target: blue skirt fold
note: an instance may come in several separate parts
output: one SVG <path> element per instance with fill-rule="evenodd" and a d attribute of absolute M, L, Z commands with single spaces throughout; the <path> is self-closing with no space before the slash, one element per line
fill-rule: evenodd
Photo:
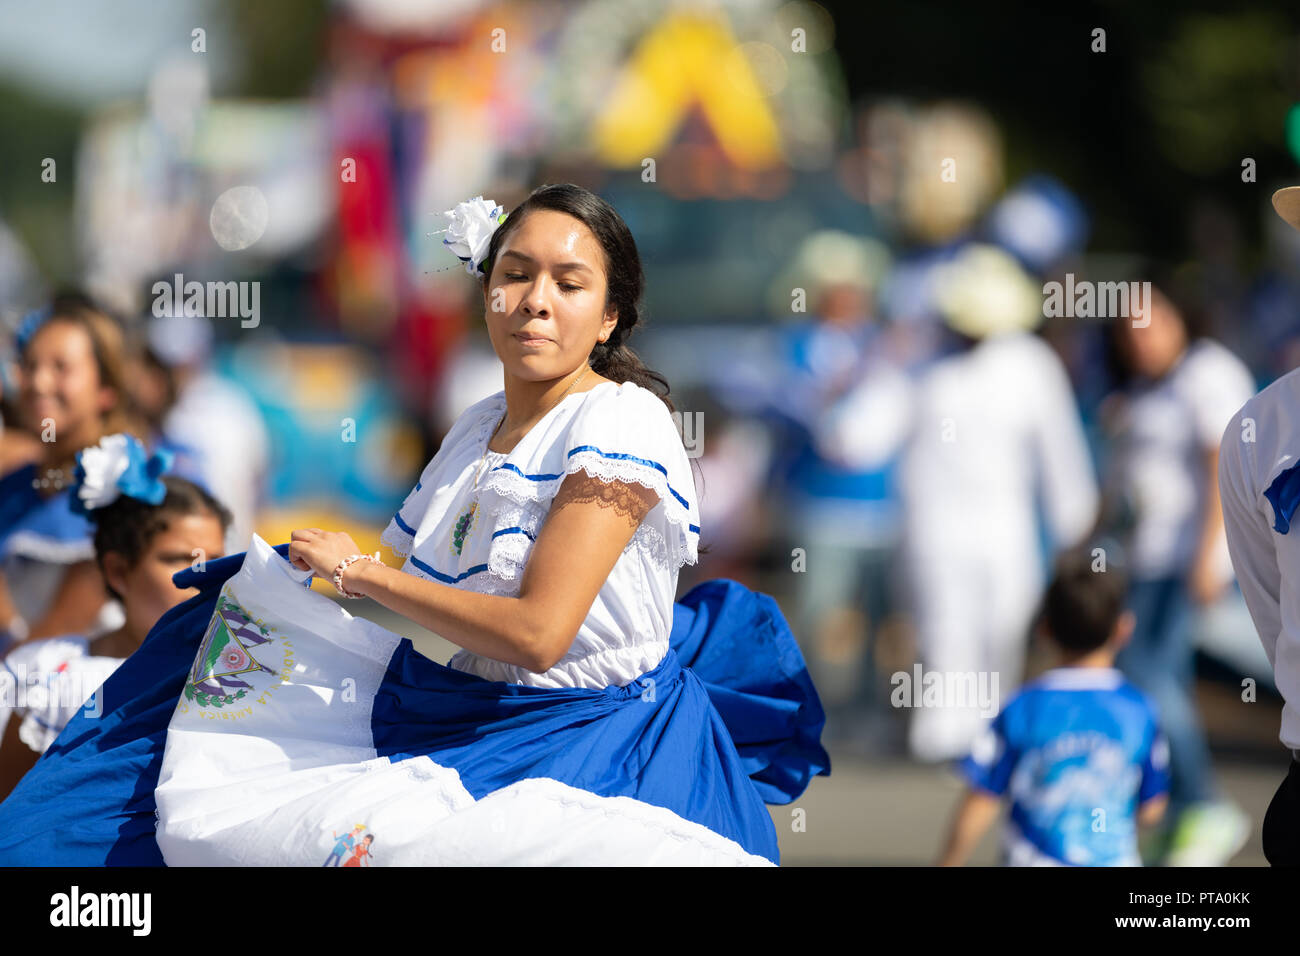
<path fill-rule="evenodd" d="M 668 809 L 737 842 L 749 852 L 780 862 L 773 822 L 755 787 L 750 783 L 726 727 L 697 676 L 683 670 L 672 649 L 656 668 L 624 687 L 555 689 L 490 682 L 448 668 L 417 653 L 408 641 L 401 642 L 374 702 L 371 721 L 377 753 L 395 760 L 422 755 L 457 770 L 464 786 L 477 799 L 525 778 L 547 777 L 602 796 L 627 796 Z"/>
<path fill-rule="evenodd" d="M 713 579 L 694 588 L 675 605 L 670 652 L 656 668 L 625 687 L 552 689 L 492 682 L 434 663 L 403 640 L 393 655 L 373 706 L 372 729 L 377 752 L 394 760 L 421 754 L 456 770 L 475 799 L 520 779 L 545 776 L 603 796 L 628 796 L 666 808 L 734 840 L 748 851 L 778 861 L 776 835 L 765 803 L 789 803 L 801 794 L 813 776 L 829 774 L 830 762 L 819 740 L 825 717 L 801 656 L 775 600 L 728 579 Z M 200 588 L 200 594 L 164 614 L 140 648 L 103 684 L 100 716 L 79 712 L 0 808 L 0 865 L 85 866 L 164 866 L 154 835 L 155 796 L 170 719 L 221 587 L 244 564 L 242 552 L 175 575 L 177 586 Z M 287 543 L 274 548 L 287 557 Z"/>

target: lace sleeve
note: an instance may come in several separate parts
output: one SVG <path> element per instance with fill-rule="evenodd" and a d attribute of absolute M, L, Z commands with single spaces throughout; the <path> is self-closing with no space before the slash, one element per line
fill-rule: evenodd
<path fill-rule="evenodd" d="M 700 528 L 697 494 L 689 461 L 678 428 L 666 406 L 657 395 L 629 382 L 585 404 L 574 418 L 566 440 L 563 469 L 565 476 L 581 470 L 598 480 L 635 483 L 654 491 L 660 503 L 646 516 L 633 539 L 672 568 L 697 561 Z"/>

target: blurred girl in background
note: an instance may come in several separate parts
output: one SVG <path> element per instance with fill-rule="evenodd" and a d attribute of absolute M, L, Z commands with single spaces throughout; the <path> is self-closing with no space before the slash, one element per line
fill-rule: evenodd
<path fill-rule="evenodd" d="M 170 454 L 162 451 L 146 461 L 143 446 L 132 436 L 116 433 L 78 454 L 73 483 L 67 488 L 71 509 L 94 524 L 94 569 L 111 595 L 125 608 L 124 624 L 95 638 L 80 631 L 23 643 L 4 658 L 2 679 L 13 682 L 0 697 L 0 801 L 5 797 L 72 718 L 117 667 L 139 647 L 164 612 L 197 593 L 196 589 L 178 589 L 171 576 L 198 561 L 222 557 L 224 534 L 231 520 L 227 509 L 194 482 L 166 472 L 172 463 Z"/>
<path fill-rule="evenodd" d="M 63 295 L 43 309 L 28 315 L 17 333 L 19 427 L 40 440 L 40 458 L 0 476 L 0 574 L 7 597 L 0 610 L 0 653 L 20 640 L 72 633 L 100 633 L 122 627 L 123 608 L 109 597 L 94 562 L 92 523 L 71 509 L 69 491 L 76 452 L 117 431 L 141 435 L 131 411 L 126 386 L 126 345 L 120 325 L 82 296 Z"/>
<path fill-rule="evenodd" d="M 1180 282 L 1163 270 L 1151 282 L 1144 315 L 1132 314 L 1108 323 L 1110 360 L 1118 388 L 1101 404 L 1101 419 L 1110 440 L 1100 528 L 1119 542 L 1130 579 L 1129 605 L 1137 619 L 1132 639 L 1117 657 L 1117 666 L 1154 701 L 1171 747 L 1170 827 L 1148 852 L 1169 865 L 1222 865 L 1241 847 L 1250 823 L 1240 808 L 1216 797 L 1209 752 L 1194 698 L 1194 650 L 1191 631 L 1195 611 L 1217 600 L 1233 582 L 1217 487 L 1218 446 L 1226 426 L 1238 409 L 1254 394 L 1254 381 L 1245 365 L 1225 347 L 1204 335 L 1203 322 Z"/>

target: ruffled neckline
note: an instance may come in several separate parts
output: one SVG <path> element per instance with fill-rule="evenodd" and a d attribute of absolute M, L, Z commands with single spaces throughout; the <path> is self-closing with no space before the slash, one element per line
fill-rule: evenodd
<path fill-rule="evenodd" d="M 606 386 L 616 387 L 635 383 L 621 383 L 608 381 L 599 383 L 591 389 L 566 395 L 549 410 L 523 435 L 509 452 L 498 452 L 487 448 L 492 432 L 497 426 L 506 407 L 506 400 L 504 388 L 493 394 L 487 412 L 480 423 L 476 444 L 482 445 L 487 454 L 507 458 L 526 441 L 533 432 L 547 423 L 549 419 L 572 399 L 587 396 Z"/>
<path fill-rule="evenodd" d="M 561 483 L 579 469 L 600 480 L 632 482 L 653 490 L 662 504 L 662 520 L 643 520 L 623 551 L 642 553 L 657 571 L 674 572 L 684 564 L 697 562 L 698 519 L 691 501 L 674 488 L 665 463 L 628 454 L 613 454 L 591 445 L 578 446 L 562 460 L 539 469 L 533 455 L 550 453 L 535 448 L 537 438 L 555 425 L 554 415 L 586 412 L 580 401 L 576 407 L 569 400 L 594 393 L 604 385 L 614 385 L 616 390 L 604 398 L 627 397 L 630 411 L 648 403 L 652 393 L 633 383 L 602 382 L 584 392 L 567 396 L 550 409 L 509 452 L 492 451 L 486 447 L 505 407 L 505 390 L 499 390 L 483 401 L 466 430 L 458 474 L 468 475 L 452 494 L 462 505 L 467 496 L 481 503 L 480 514 L 492 514 L 493 531 L 489 550 L 466 571 L 449 573 L 438 570 L 436 561 L 421 560 L 413 554 L 414 540 L 429 508 L 428 496 L 417 503 L 409 524 L 398 511 L 380 539 L 409 560 L 404 570 L 445 583 L 489 593 L 517 594 L 522 570 Z M 673 478 L 694 493 L 688 464 L 683 460 L 685 471 Z M 470 462 L 474 467 L 461 471 Z"/>

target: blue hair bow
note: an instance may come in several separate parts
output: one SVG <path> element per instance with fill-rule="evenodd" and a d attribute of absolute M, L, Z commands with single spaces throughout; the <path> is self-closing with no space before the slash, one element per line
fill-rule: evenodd
<path fill-rule="evenodd" d="M 126 495 L 156 506 L 162 503 L 166 495 L 166 486 L 160 478 L 172 468 L 174 454 L 166 449 L 160 449 L 148 458 L 143 446 L 135 437 L 126 433 L 120 433 L 123 443 L 113 443 L 113 448 L 126 455 L 126 465 L 114 483 L 115 493 L 93 506 L 89 506 L 81 494 L 87 475 L 83 460 L 86 449 L 77 452 L 71 491 L 70 507 L 76 514 L 93 518 L 92 512 L 110 504 L 120 495 Z M 120 436 L 107 436 L 96 449 L 109 453 L 104 443 Z"/>
<path fill-rule="evenodd" d="M 52 315 L 52 308 L 49 304 L 28 312 L 19 323 L 15 337 L 18 352 L 21 353 L 40 328 Z"/>

